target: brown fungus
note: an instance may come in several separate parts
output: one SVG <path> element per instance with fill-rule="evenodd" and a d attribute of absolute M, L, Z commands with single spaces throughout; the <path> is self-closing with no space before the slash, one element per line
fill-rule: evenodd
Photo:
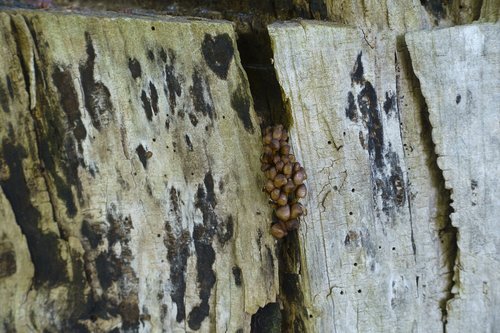
<path fill-rule="evenodd" d="M 296 157 L 291 153 L 292 149 L 289 140 L 288 131 L 281 125 L 266 128 L 263 132 L 263 153 L 260 158 L 261 164 L 261 170 L 265 173 L 267 180 L 264 186 L 263 190 L 268 193 L 270 199 L 269 202 L 274 209 L 274 213 L 279 222 L 272 225 L 271 230 L 271 234 L 276 238 L 282 238 L 286 236 L 289 231 L 298 229 L 300 224 L 299 218 L 304 215 L 306 210 L 298 201 L 307 195 L 307 189 L 304 182 L 307 178 L 304 168 L 296 161 Z"/>

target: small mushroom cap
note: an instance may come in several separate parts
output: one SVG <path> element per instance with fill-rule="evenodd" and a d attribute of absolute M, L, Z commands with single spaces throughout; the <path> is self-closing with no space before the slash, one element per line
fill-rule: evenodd
<path fill-rule="evenodd" d="M 287 194 L 291 193 L 295 188 L 295 186 L 292 180 L 288 180 L 286 184 L 282 187 L 282 191 Z"/>
<path fill-rule="evenodd" d="M 303 182 L 305 178 L 305 172 L 302 171 L 304 170 L 298 170 L 293 176 L 293 181 L 295 185 L 301 185 Z"/>
<path fill-rule="evenodd" d="M 274 179 L 274 183 L 275 187 L 279 188 L 286 184 L 287 182 L 287 178 L 282 174 L 278 174 Z"/>
<path fill-rule="evenodd" d="M 267 155 L 271 155 L 273 152 L 270 146 L 271 145 L 265 145 L 263 148 L 263 153 Z"/>
<path fill-rule="evenodd" d="M 265 184 L 264 188 L 266 192 L 271 193 L 274 189 L 275 188 L 272 180 L 267 180 Z"/>
<path fill-rule="evenodd" d="M 276 188 L 271 191 L 270 196 L 273 201 L 277 201 L 280 197 L 281 192 L 280 191 L 278 188 Z"/>
<path fill-rule="evenodd" d="M 283 169 L 284 165 L 285 165 L 283 161 L 279 160 L 281 161 L 278 161 L 275 165 L 276 168 L 278 172 L 281 172 Z"/>
<path fill-rule="evenodd" d="M 275 238 L 280 239 L 286 236 L 287 234 L 286 229 L 285 231 L 279 223 L 275 223 L 277 224 L 272 225 L 271 229 L 271 233 Z"/>
<path fill-rule="evenodd" d="M 270 133 L 266 133 L 263 137 L 263 143 L 266 144 L 266 145 L 271 143 L 272 139 L 272 134 Z"/>
<path fill-rule="evenodd" d="M 281 139 L 282 135 L 283 127 L 282 125 L 278 125 L 274 127 L 272 135 L 273 139 Z"/>
<path fill-rule="evenodd" d="M 265 173 L 266 177 L 271 180 L 274 180 L 277 175 L 277 171 L 275 167 L 272 167 L 268 169 Z"/>
<path fill-rule="evenodd" d="M 303 184 L 302 184 L 298 186 L 295 192 L 296 197 L 299 198 L 304 198 L 307 194 L 307 187 Z"/>
<path fill-rule="evenodd" d="M 282 133 L 281 139 L 286 141 L 287 139 L 288 141 L 289 134 L 288 136 L 288 132 L 285 128 L 284 130 L 283 128 Z"/>
<path fill-rule="evenodd" d="M 283 206 L 287 204 L 288 200 L 287 195 L 285 193 L 281 193 L 279 196 L 279 197 L 276 201 L 276 202 L 279 206 Z"/>
<path fill-rule="evenodd" d="M 286 206 L 282 206 L 277 209 L 276 210 L 276 215 L 280 221 L 285 221 L 289 220 L 290 216 L 290 206 L 288 205 L 284 205 Z"/>
<path fill-rule="evenodd" d="M 273 152 L 278 150 L 280 147 L 280 145 L 279 140 L 275 139 L 273 139 L 270 144 L 270 146 L 273 151 Z"/>
<path fill-rule="evenodd" d="M 296 219 L 292 219 L 290 220 L 285 222 L 285 224 L 287 231 L 295 230 L 299 228 L 300 224 L 298 220 Z"/>
<path fill-rule="evenodd" d="M 283 155 L 289 155 L 290 151 L 290 146 L 287 144 L 283 145 L 282 145 L 280 149 L 280 153 Z"/>
<path fill-rule="evenodd" d="M 290 211 L 290 218 L 293 219 L 294 219 L 298 217 L 303 214 L 304 210 L 303 205 L 299 203 L 296 203 L 292 205 Z"/>
<path fill-rule="evenodd" d="M 283 174 L 288 177 L 292 175 L 293 167 L 294 166 L 290 163 L 286 163 L 283 167 Z"/>

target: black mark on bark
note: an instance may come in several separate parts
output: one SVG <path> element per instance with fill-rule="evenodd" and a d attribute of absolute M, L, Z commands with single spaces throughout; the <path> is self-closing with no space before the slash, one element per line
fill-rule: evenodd
<path fill-rule="evenodd" d="M 250 112 L 250 102 L 249 97 L 240 85 L 231 95 L 231 106 L 236 112 L 239 118 L 242 122 L 245 128 L 248 132 L 253 133 L 254 131 L 254 127 L 251 119 Z"/>
<path fill-rule="evenodd" d="M 104 126 L 110 120 L 106 119 L 112 110 L 111 96 L 108 88 L 101 82 L 95 80 L 94 74 L 94 70 L 96 55 L 90 34 L 87 32 L 85 33 L 86 45 L 87 61 L 79 67 L 81 80 L 83 91 L 85 106 L 91 117 L 93 126 L 99 131 Z"/>
<path fill-rule="evenodd" d="M 229 69 L 230 64 L 234 54 L 234 50 L 233 43 L 230 37 L 227 33 L 223 33 L 225 34 L 218 35 L 213 38 L 210 34 L 205 34 L 204 40 L 202 44 L 202 52 L 206 62 L 210 69 L 221 79 L 227 79 L 227 76 Z"/>
<path fill-rule="evenodd" d="M 139 78 L 140 77 L 142 73 L 141 66 L 138 60 L 134 58 L 129 58 L 128 66 L 133 79 Z"/>

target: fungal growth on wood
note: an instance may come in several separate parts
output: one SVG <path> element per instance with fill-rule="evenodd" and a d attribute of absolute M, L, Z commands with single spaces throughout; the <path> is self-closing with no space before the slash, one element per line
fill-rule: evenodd
<path fill-rule="evenodd" d="M 299 225 L 299 217 L 305 213 L 305 209 L 298 200 L 305 197 L 307 193 L 307 189 L 304 182 L 307 178 L 304 168 L 296 160 L 295 156 L 291 152 L 291 148 L 288 142 L 288 131 L 281 125 L 266 128 L 263 135 L 263 153 L 260 160 L 262 164 L 261 169 L 265 174 L 267 179 L 263 189 L 269 196 L 270 202 L 274 209 L 274 214 L 278 221 L 271 226 L 271 232 L 273 236 L 279 239 L 284 237 L 292 230 L 298 229 Z"/>

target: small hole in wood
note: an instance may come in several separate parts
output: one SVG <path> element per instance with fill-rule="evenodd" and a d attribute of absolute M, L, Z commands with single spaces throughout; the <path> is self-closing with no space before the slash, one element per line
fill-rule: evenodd
<path fill-rule="evenodd" d="M 225 119 L 225 116 L 223 114 L 222 118 Z"/>
<path fill-rule="evenodd" d="M 328 144 L 330 145 L 332 143 L 329 139 Z"/>
<path fill-rule="evenodd" d="M 360 289 L 358 289 L 357 292 L 360 293 L 363 291 Z"/>
<path fill-rule="evenodd" d="M 349 212 L 349 215 L 353 215 L 353 212 Z"/>
<path fill-rule="evenodd" d="M 354 262 L 354 266 L 357 266 L 359 264 L 355 263 Z"/>
<path fill-rule="evenodd" d="M 156 138 L 153 138 L 152 141 L 155 142 L 156 142 Z"/>
<path fill-rule="evenodd" d="M 154 31 L 155 31 L 155 27 L 153 26 L 151 26 L 151 30 Z"/>
<path fill-rule="evenodd" d="M 393 252 L 395 250 L 397 249 L 394 247 L 392 247 Z"/>
<path fill-rule="evenodd" d="M 345 293 L 342 291 L 340 291 L 340 295 L 343 295 Z"/>
<path fill-rule="evenodd" d="M 158 239 L 160 236 L 161 238 L 161 234 L 157 234 Z"/>
<path fill-rule="evenodd" d="M 355 190 L 354 187 L 353 189 L 352 187 L 351 192 L 353 192 L 354 194 Z"/>
<path fill-rule="evenodd" d="M 136 176 L 137 174 L 137 172 L 134 172 L 133 175 Z"/>

